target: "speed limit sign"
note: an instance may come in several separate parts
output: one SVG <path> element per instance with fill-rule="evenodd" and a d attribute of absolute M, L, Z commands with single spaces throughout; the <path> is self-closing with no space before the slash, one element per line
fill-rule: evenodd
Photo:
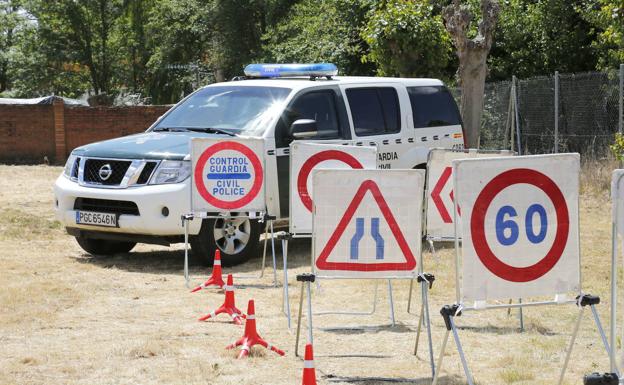
<path fill-rule="evenodd" d="M 473 301 L 561 294 L 580 291 L 580 270 L 578 212 L 578 200 L 580 163 L 578 154 L 559 154 L 553 155 L 489 158 L 453 161 L 454 182 L 458 206 L 465 208 L 461 225 L 462 251 L 461 301 Z"/>

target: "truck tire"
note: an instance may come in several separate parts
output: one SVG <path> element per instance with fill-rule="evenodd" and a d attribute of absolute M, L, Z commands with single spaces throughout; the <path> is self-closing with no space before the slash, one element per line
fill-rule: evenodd
<path fill-rule="evenodd" d="M 77 242 L 83 250 L 92 255 L 111 255 L 119 253 L 128 253 L 137 244 L 133 242 L 115 241 L 111 240 L 95 239 L 80 237 L 75 237 Z"/>
<path fill-rule="evenodd" d="M 215 250 L 218 248 L 221 252 L 221 260 L 223 266 L 234 266 L 245 262 L 251 258 L 258 250 L 258 245 L 261 229 L 261 225 L 258 221 L 247 218 L 236 218 L 236 213 L 232 213 L 232 218 L 205 219 L 203 220 L 199 234 L 195 236 L 191 236 L 189 240 L 191 245 L 193 258 L 202 265 L 211 266 L 213 263 Z"/>

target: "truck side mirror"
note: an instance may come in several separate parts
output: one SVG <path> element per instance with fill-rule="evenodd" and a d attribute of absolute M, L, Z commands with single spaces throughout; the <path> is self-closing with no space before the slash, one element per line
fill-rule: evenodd
<path fill-rule="evenodd" d="M 298 139 L 309 139 L 314 137 L 318 135 L 317 122 L 312 119 L 298 119 L 291 124 L 290 129 L 290 133 L 293 138 Z"/>

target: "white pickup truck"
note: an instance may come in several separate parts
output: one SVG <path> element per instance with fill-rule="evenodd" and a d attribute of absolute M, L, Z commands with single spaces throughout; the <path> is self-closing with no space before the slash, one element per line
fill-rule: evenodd
<path fill-rule="evenodd" d="M 169 245 L 184 241 L 180 217 L 190 208 L 190 139 L 194 137 L 215 137 L 226 138 L 242 134 L 264 139 L 268 215 L 287 220 L 289 207 L 289 144 L 294 140 L 301 140 L 377 147 L 379 168 L 424 168 L 431 147 L 464 148 L 464 137 L 458 108 L 451 94 L 440 80 L 399 78 L 335 76 L 335 66 L 328 64 L 305 65 L 251 65 L 246 68 L 246 75 L 229 82 L 212 84 L 195 91 L 172 108 L 143 133 L 90 144 L 74 149 L 55 185 L 56 216 L 87 253 L 103 255 L 129 251 L 138 243 Z M 190 241 L 194 257 L 210 265 L 215 248 L 221 249 L 224 265 L 242 263 L 256 252 L 261 228 L 258 222 L 232 214 L 232 219 L 196 219 L 189 223 Z"/>

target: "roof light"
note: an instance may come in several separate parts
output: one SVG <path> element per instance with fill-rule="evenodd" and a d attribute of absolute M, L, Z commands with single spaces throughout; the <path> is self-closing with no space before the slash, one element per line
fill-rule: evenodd
<path fill-rule="evenodd" d="M 329 77 L 337 75 L 338 71 L 336 65 L 329 63 L 313 63 L 309 64 L 250 64 L 245 67 L 244 72 L 247 77 L 288 77 L 299 76 L 322 77 Z"/>

